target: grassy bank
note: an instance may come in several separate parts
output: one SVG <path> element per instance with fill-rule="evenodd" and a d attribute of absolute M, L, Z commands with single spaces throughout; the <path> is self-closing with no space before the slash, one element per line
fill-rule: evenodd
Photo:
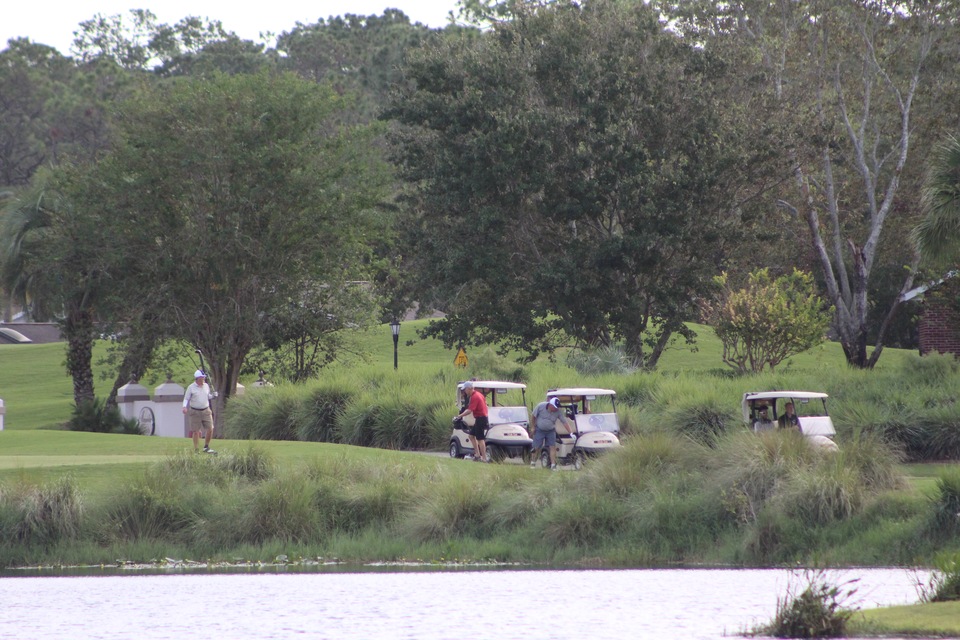
<path fill-rule="evenodd" d="M 579 471 L 550 472 L 513 464 L 484 465 L 432 455 L 319 443 L 220 441 L 218 457 L 194 454 L 188 440 L 31 431 L 0 433 L 0 566 L 152 561 L 166 557 L 269 561 L 281 554 L 294 558 L 336 558 L 348 561 L 440 560 L 520 562 L 570 566 L 652 566 L 679 562 L 755 566 L 796 564 L 861 565 L 917 565 L 941 550 L 957 548 L 955 534 L 944 530 L 936 514 L 954 494 L 941 491 L 942 480 L 905 476 L 887 450 L 869 438 L 847 444 L 839 456 L 822 456 L 790 433 L 761 438 L 734 433 L 709 446 L 668 434 L 636 435 L 619 451 Z"/>
<path fill-rule="evenodd" d="M 719 368 L 719 344 L 701 327 L 700 352 L 673 348 L 655 373 L 582 375 L 562 362 L 539 361 L 523 367 L 483 351 L 472 353 L 467 371 L 452 368 L 452 355 L 431 340 L 400 348 L 400 372 L 393 371 L 389 330 L 372 333 L 371 348 L 381 343 L 384 363 L 357 362 L 332 368 L 312 384 L 251 391 L 228 406 L 226 440 L 218 440 L 219 457 L 193 456 L 188 440 L 48 431 L 69 415 L 69 379 L 58 371 L 63 345 L 0 347 L 7 366 L 0 374 L 9 427 L 0 437 L 0 564 L 96 562 L 121 558 L 142 562 L 166 556 L 270 559 L 281 553 L 291 557 L 334 557 L 352 560 L 451 559 L 641 567 L 675 562 L 747 565 L 924 565 L 938 551 L 955 549 L 958 531 L 945 515 L 960 511 L 960 483 L 943 470 L 953 465 L 901 464 L 903 454 L 914 460 L 938 459 L 958 451 L 959 423 L 954 391 L 960 384 L 955 362 L 888 350 L 878 371 L 847 370 L 836 345 L 825 345 L 795 358 L 776 372 L 737 378 Z M 467 376 L 522 379 L 528 386 L 527 403 L 532 406 L 550 386 L 571 385 L 611 387 L 618 390 L 625 447 L 582 472 L 546 473 L 511 465 L 479 465 L 397 449 L 445 450 L 454 408 L 454 384 Z M 745 432 L 738 403 L 744 391 L 773 388 L 822 389 L 830 392 L 841 454 L 823 458 L 789 434 L 760 438 Z M 55 374 L 64 390 L 52 392 Z"/>
<path fill-rule="evenodd" d="M 960 602 L 931 603 L 870 609 L 858 612 L 850 619 L 849 636 L 904 637 L 960 637 Z"/>

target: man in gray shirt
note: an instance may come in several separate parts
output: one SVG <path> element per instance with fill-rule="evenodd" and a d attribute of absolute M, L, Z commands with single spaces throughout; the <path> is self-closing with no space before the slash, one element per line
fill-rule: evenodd
<path fill-rule="evenodd" d="M 557 470 L 556 455 L 556 429 L 558 421 L 569 422 L 561 409 L 558 398 L 552 398 L 547 401 L 541 402 L 534 408 L 532 413 L 534 429 L 533 440 L 534 455 L 531 462 L 531 466 L 535 467 L 540 456 L 540 452 L 544 444 L 548 447 L 550 466 L 553 470 Z M 571 433 L 576 427 L 571 425 Z"/>

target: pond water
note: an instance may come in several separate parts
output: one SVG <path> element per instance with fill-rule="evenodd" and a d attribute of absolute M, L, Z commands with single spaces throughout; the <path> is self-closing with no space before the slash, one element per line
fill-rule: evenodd
<path fill-rule="evenodd" d="M 650 638 L 716 639 L 735 635 L 774 617 L 777 598 L 804 583 L 801 573 L 779 570 L 704 569 L 646 570 L 491 570 L 319 572 L 172 573 L 164 574 L 0 578 L 0 638 L 23 640 L 55 638 L 165 640 L 206 639 L 308 639 L 527 640 L 610 640 Z M 916 580 L 926 580 L 928 575 L 902 569 L 851 569 L 830 573 L 833 584 L 856 580 L 857 592 L 846 604 L 862 608 L 917 602 Z"/>

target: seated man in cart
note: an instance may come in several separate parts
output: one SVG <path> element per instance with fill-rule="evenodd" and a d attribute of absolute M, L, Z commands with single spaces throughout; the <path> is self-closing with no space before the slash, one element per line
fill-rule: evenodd
<path fill-rule="evenodd" d="M 768 407 L 765 405 L 761 405 L 757 411 L 757 418 L 753 425 L 753 430 L 757 432 L 772 431 L 775 427 L 775 423 L 768 417 Z"/>

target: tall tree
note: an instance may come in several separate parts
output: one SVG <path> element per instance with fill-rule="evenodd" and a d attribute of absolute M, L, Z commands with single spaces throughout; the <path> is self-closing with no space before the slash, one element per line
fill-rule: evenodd
<path fill-rule="evenodd" d="M 386 102 L 392 88 L 401 78 L 401 68 L 405 63 L 408 53 L 430 39 L 436 31 L 420 23 L 414 23 L 401 11 L 387 8 L 381 16 L 373 15 L 364 16 L 351 14 L 323 19 L 313 24 L 299 24 L 290 31 L 279 35 L 276 48 L 283 53 L 282 66 L 305 78 L 330 84 L 339 92 L 347 92 L 359 97 L 356 115 L 360 120 L 371 121 Z"/>
<path fill-rule="evenodd" d="M 158 21 L 156 15 L 145 9 L 129 10 L 127 17 L 122 14 L 107 16 L 99 14 L 88 20 L 81 22 L 74 34 L 73 51 L 81 62 L 87 63 L 96 60 L 110 60 L 128 70 L 147 70 L 185 55 L 198 52 L 211 43 L 237 37 L 224 29 L 220 21 L 206 21 L 194 16 L 185 17 L 172 26 Z"/>
<path fill-rule="evenodd" d="M 660 9 L 675 17 L 684 36 L 702 42 L 708 50 L 738 48 L 755 54 L 742 56 L 741 72 L 766 77 L 768 89 L 796 123 L 792 135 L 784 139 L 782 152 L 793 164 L 795 194 L 781 193 L 780 205 L 802 220 L 830 302 L 835 308 L 834 328 L 850 365 L 872 368 L 880 357 L 888 328 L 899 307 L 899 295 L 889 296 L 890 306 L 883 315 L 872 352 L 868 352 L 872 302 L 870 295 L 884 232 L 893 217 L 910 216 L 912 201 L 901 192 L 903 176 L 908 171 L 911 143 L 919 133 L 915 113 L 917 97 L 929 99 L 937 83 L 927 71 L 931 60 L 954 28 L 957 8 L 951 3 L 895 2 L 748 0 L 738 2 L 660 3 Z M 917 257 L 899 251 L 890 258 L 899 262 L 892 267 L 908 267 L 897 285 L 901 292 L 912 285 Z"/>
<path fill-rule="evenodd" d="M 433 322 L 429 331 L 449 342 L 495 343 L 533 355 L 553 349 L 569 336 L 578 344 L 605 345 L 621 340 L 636 363 L 653 368 L 674 332 L 685 333 L 694 300 L 703 293 L 723 256 L 725 242 L 738 227 L 736 206 L 752 162 L 739 127 L 744 111 L 722 107 L 726 69 L 721 60 L 677 38 L 662 27 L 655 12 L 644 6 L 598 0 L 534 6 L 483 35 L 424 49 L 413 58 L 407 75 L 412 88 L 401 89 L 387 115 L 403 125 L 396 139 L 405 178 L 419 188 L 411 207 L 408 260 L 418 266 L 421 300 L 449 312 L 445 319 Z"/>
<path fill-rule="evenodd" d="M 45 171 L 36 174 L 30 188 L 25 188 L 5 207 L 0 248 L 0 263 L 5 287 L 20 303 L 34 305 L 34 317 L 51 317 L 56 319 L 67 342 L 66 370 L 73 380 L 74 399 L 78 406 L 94 399 L 94 384 L 91 359 L 96 332 L 95 320 L 98 306 L 105 306 L 111 294 L 112 279 L 117 277 L 116 254 L 110 227 L 104 227 L 102 218 L 79 214 L 73 201 L 66 195 L 71 189 L 57 176 Z"/>
<path fill-rule="evenodd" d="M 370 212 L 380 198 L 384 173 L 370 141 L 371 129 L 342 130 L 335 125 L 347 103 L 330 89 L 292 76 L 262 73 L 253 76 L 216 74 L 200 79 L 183 78 L 147 89 L 118 110 L 116 146 L 86 175 L 85 212 L 107 211 L 114 226 L 122 230 L 128 285 L 157 294 L 150 303 L 166 311 L 173 334 L 203 350 L 222 403 L 232 392 L 247 354 L 261 340 L 262 317 L 297 296 L 296 287 L 306 280 L 336 284 L 331 279 L 352 271 L 352 279 L 363 279 L 364 238 L 379 220 Z"/>

